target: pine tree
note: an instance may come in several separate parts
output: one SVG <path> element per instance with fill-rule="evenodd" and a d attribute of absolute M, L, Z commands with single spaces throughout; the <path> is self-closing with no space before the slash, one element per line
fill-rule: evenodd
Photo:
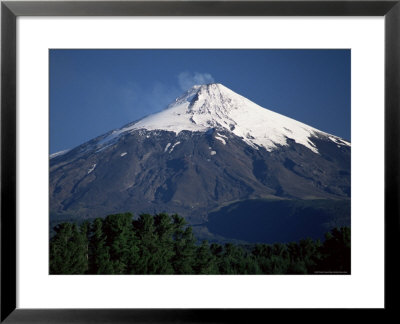
<path fill-rule="evenodd" d="M 201 245 L 197 248 L 196 254 L 196 258 L 194 266 L 195 273 L 198 274 L 216 274 L 218 273 L 218 269 L 215 256 L 211 253 L 210 247 L 207 241 L 203 241 Z"/>
<path fill-rule="evenodd" d="M 172 259 L 172 263 L 174 268 L 174 273 L 179 274 L 193 274 L 194 272 L 193 268 L 194 262 L 194 254 L 196 250 L 195 238 L 192 232 L 192 228 L 188 227 L 184 228 L 186 224 L 184 218 L 180 217 L 176 214 L 172 216 L 174 229 L 173 235 L 174 245 L 174 254 Z"/>
<path fill-rule="evenodd" d="M 261 272 L 261 273 L 266 274 L 270 274 L 272 273 L 273 265 L 271 259 L 272 253 L 272 249 L 270 245 L 262 244 L 256 244 L 252 251 L 252 255 L 253 255 L 256 261 Z"/>
<path fill-rule="evenodd" d="M 225 245 L 221 263 L 221 273 L 226 274 L 239 274 L 243 273 L 243 269 L 245 265 L 243 261 L 244 259 L 244 253 L 243 249 L 231 243 L 224 244 Z"/>
<path fill-rule="evenodd" d="M 158 251 L 156 230 L 154 224 L 154 219 L 152 215 L 146 214 L 141 214 L 137 220 L 134 220 L 133 224 L 135 233 L 138 239 L 138 253 L 139 253 L 137 262 L 135 266 L 135 273 L 146 274 L 157 274 L 158 269 L 157 264 L 157 251 Z"/>
<path fill-rule="evenodd" d="M 85 221 L 80 225 L 79 230 L 80 234 L 81 234 L 79 238 L 80 242 L 79 244 L 82 246 L 84 255 L 85 255 L 86 260 L 85 264 L 86 263 L 85 273 L 88 271 L 89 267 L 89 260 L 88 262 L 89 256 L 89 229 L 90 223 L 87 221 Z"/>
<path fill-rule="evenodd" d="M 106 244 L 109 248 L 110 257 L 113 267 L 113 273 L 119 274 L 128 273 L 133 273 L 135 269 L 139 256 L 138 252 L 137 239 L 135 238 L 132 223 L 132 219 L 133 217 L 131 213 L 125 213 L 123 214 L 116 214 L 107 216 L 104 221 L 104 233 L 106 237 Z"/>
<path fill-rule="evenodd" d="M 79 231 L 77 225 L 69 223 L 64 223 L 55 227 L 54 229 L 56 233 L 54 237 L 50 240 L 50 274 L 83 274 L 88 270 L 87 247 L 88 244 L 86 234 Z"/>
<path fill-rule="evenodd" d="M 157 238 L 157 242 L 156 263 L 155 268 L 157 269 L 156 272 L 160 274 L 172 274 L 174 271 L 173 267 L 171 263 L 174 252 L 174 247 L 173 236 L 174 228 L 171 217 L 164 213 L 155 215 L 154 219 L 155 231 Z"/>
<path fill-rule="evenodd" d="M 351 238 L 350 227 L 342 227 L 340 228 L 335 228 L 330 232 L 325 235 L 325 240 L 320 250 L 322 255 L 322 259 L 318 267 L 318 270 L 327 271 L 331 271 L 336 272 L 338 271 L 343 272 L 350 273 L 351 252 L 350 247 Z"/>
<path fill-rule="evenodd" d="M 110 259 L 109 247 L 106 244 L 106 237 L 103 232 L 103 220 L 97 217 L 94 221 L 91 227 L 91 234 L 89 248 L 90 253 L 89 256 L 89 272 L 93 274 L 113 274 L 113 265 Z"/>

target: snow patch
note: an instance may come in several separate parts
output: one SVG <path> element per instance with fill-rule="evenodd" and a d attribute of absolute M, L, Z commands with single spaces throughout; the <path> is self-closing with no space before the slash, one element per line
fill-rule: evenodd
<path fill-rule="evenodd" d="M 175 146 L 179 145 L 181 142 L 179 141 L 177 142 L 173 145 L 169 151 L 169 153 L 172 153 L 173 149 L 174 151 Z"/>
<path fill-rule="evenodd" d="M 217 152 L 215 151 L 211 151 L 210 154 L 212 155 L 216 155 Z"/>
<path fill-rule="evenodd" d="M 101 146 L 102 145 L 106 143 L 108 143 L 113 140 L 115 140 L 120 137 L 118 136 L 122 133 L 121 132 L 120 130 L 113 130 L 110 135 L 106 136 L 104 139 L 100 140 L 97 144 Z"/>
<path fill-rule="evenodd" d="M 102 147 L 95 152 L 96 153 L 98 153 L 110 147 L 116 143 L 114 141 L 109 144 Z"/>
<path fill-rule="evenodd" d="M 55 158 L 55 157 L 63 155 L 70 151 L 70 149 L 66 149 L 68 150 L 64 150 L 51 154 L 50 155 L 50 159 Z"/>
<path fill-rule="evenodd" d="M 88 170 L 87 174 L 89 174 L 96 168 L 96 164 L 93 164 L 89 170 Z"/>
<path fill-rule="evenodd" d="M 171 143 L 168 143 L 165 148 L 164 151 L 165 152 L 167 152 L 168 148 L 170 147 Z"/>
<path fill-rule="evenodd" d="M 127 152 L 124 152 L 119 155 L 122 157 L 124 156 L 127 155 Z"/>
<path fill-rule="evenodd" d="M 335 143 L 340 145 L 344 145 L 351 146 L 351 143 L 348 142 L 342 139 L 337 137 L 329 136 L 328 138 Z"/>
<path fill-rule="evenodd" d="M 226 143 L 225 139 L 221 138 L 223 137 L 215 136 L 215 140 L 216 139 L 220 141 L 225 145 L 226 145 Z"/>

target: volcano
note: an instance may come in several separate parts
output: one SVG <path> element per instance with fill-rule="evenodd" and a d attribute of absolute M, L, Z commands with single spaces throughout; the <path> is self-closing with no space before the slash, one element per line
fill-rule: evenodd
<path fill-rule="evenodd" d="M 332 227 L 350 224 L 350 167 L 351 145 L 348 141 L 262 107 L 220 84 L 195 85 L 162 111 L 102 135 L 75 148 L 50 155 L 50 222 L 84 220 L 129 211 L 135 214 L 164 212 L 181 215 L 194 227 L 199 237 L 215 240 L 236 240 L 248 242 L 288 241 L 306 237 L 318 238 Z"/>

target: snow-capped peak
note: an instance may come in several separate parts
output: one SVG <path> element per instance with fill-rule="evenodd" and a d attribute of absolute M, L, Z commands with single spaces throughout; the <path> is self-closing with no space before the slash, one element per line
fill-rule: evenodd
<path fill-rule="evenodd" d="M 102 141 L 103 143 L 128 131 L 139 129 L 172 131 L 177 134 L 183 130 L 204 132 L 212 128 L 228 130 L 243 139 L 246 143 L 255 148 L 259 146 L 271 151 L 279 145 L 287 145 L 287 139 L 292 139 L 297 143 L 305 146 L 314 152 L 319 153 L 310 138 L 321 134 L 339 140 L 346 145 L 351 145 L 339 138 L 320 131 L 312 127 L 264 108 L 218 83 L 203 85 L 195 85 L 172 103 L 163 111 L 146 117 L 128 126 L 114 132 Z"/>

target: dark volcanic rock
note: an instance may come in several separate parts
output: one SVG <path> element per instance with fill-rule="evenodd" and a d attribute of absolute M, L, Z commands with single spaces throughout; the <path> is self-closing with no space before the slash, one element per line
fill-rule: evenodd
<path fill-rule="evenodd" d="M 218 134 L 226 136 L 226 144 L 215 138 L 217 132 L 181 132 L 178 136 L 174 132 L 137 130 L 124 136 L 117 142 L 103 149 L 97 151 L 86 145 L 50 160 L 50 206 L 53 217 L 67 217 L 71 215 L 81 218 L 102 217 L 111 213 L 130 211 L 137 213 L 148 212 L 159 212 L 180 213 L 192 222 L 201 222 L 207 219 L 208 211 L 237 200 L 280 197 L 284 198 L 311 199 L 322 198 L 327 199 L 350 198 L 350 147 L 339 147 L 331 141 L 317 138 L 313 141 L 321 153 L 317 154 L 305 147 L 294 142 L 270 153 L 261 147 L 255 150 L 233 134 L 218 129 Z"/>

